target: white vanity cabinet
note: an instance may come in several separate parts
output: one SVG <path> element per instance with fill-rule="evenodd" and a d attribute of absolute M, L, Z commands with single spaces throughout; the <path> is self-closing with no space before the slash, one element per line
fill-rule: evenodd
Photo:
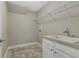
<path fill-rule="evenodd" d="M 53 53 L 54 55 L 53 48 L 51 47 L 47 47 L 50 45 L 46 46 L 42 46 L 44 47 L 43 50 L 43 57 L 48 58 L 53 58 Z"/>
<path fill-rule="evenodd" d="M 72 57 L 68 54 L 64 53 L 64 50 L 63 52 L 64 49 L 58 49 L 62 47 L 61 46 L 57 44 L 57 43 L 47 39 L 43 39 L 43 47 L 42 45 L 43 51 L 43 58 L 68 58 Z"/>
<path fill-rule="evenodd" d="M 43 39 L 43 43 L 41 44 L 43 44 L 42 49 L 43 47 L 43 58 L 64 58 L 67 57 L 62 54 L 65 54 L 55 49 L 55 42 L 51 41 L 47 39 Z"/>

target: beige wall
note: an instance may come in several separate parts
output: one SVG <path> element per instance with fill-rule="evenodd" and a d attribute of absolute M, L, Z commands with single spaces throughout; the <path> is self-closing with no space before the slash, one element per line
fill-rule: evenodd
<path fill-rule="evenodd" d="M 54 12 L 56 8 L 60 8 L 61 5 L 64 5 L 70 2 L 68 1 L 59 1 L 61 2 L 57 1 L 49 1 L 48 4 L 46 4 L 43 8 L 38 11 L 38 18 L 42 17 L 46 15 L 50 12 L 53 11 Z"/>
<path fill-rule="evenodd" d="M 77 37 L 79 37 L 79 25 L 78 27 L 79 23 L 79 10 L 78 12 L 79 8 L 79 5 L 77 7 L 76 3 L 77 5 L 79 2 L 61 2 L 60 2 L 56 5 L 57 4 L 53 4 L 53 2 L 48 2 L 51 3 L 47 5 L 42 9 L 38 12 L 38 18 L 39 22 L 38 20 L 39 24 L 39 28 L 40 28 L 42 32 L 41 31 L 42 35 L 49 34 L 47 35 L 57 34 L 61 34 L 66 35 L 63 33 L 67 26 L 69 28 L 71 35 L 73 35 Z M 74 7 L 71 6 L 75 5 L 76 5 L 76 6 Z M 66 5 L 66 3 L 67 3 L 69 4 Z M 64 4 L 66 7 L 65 9 Z M 52 13 L 51 11 L 52 9 Z M 39 39 L 38 41 L 40 41 Z"/>
<path fill-rule="evenodd" d="M 8 36 L 7 29 L 7 7 L 6 2 L 0 2 L 0 39 L 6 40 L 1 44 L 0 42 L 1 46 L 0 45 L 1 49 L 1 53 L 2 57 L 3 57 L 5 53 L 8 46 L 7 44 L 8 42 L 8 38 L 7 34 Z"/>
<path fill-rule="evenodd" d="M 49 23 L 42 24 L 41 23 L 39 27 L 41 28 L 42 32 L 42 34 L 47 34 L 47 35 L 51 34 L 49 35 L 54 34 L 63 34 L 64 36 L 64 33 L 63 33 L 66 28 L 67 27 L 68 27 L 71 33 L 71 35 L 74 35 L 79 37 L 79 30 L 78 32 L 79 28 L 79 25 L 78 27 L 79 23 L 79 17 L 75 18 L 74 18 L 63 20 L 57 21 L 53 21 Z"/>
<path fill-rule="evenodd" d="M 36 42 L 37 39 L 36 34 L 36 25 L 34 21 L 36 17 L 36 14 L 33 12 L 28 12 L 25 16 L 24 14 L 20 14 L 9 12 L 8 14 L 9 24 L 8 22 L 9 30 L 9 46 L 11 46 L 21 44 L 25 44 L 31 42 Z"/>

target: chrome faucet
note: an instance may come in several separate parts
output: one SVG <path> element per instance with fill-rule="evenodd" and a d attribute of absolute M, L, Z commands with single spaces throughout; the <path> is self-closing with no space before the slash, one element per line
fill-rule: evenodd
<path fill-rule="evenodd" d="M 70 36 L 70 32 L 68 28 L 65 28 L 67 29 L 63 32 L 67 34 L 67 36 Z"/>

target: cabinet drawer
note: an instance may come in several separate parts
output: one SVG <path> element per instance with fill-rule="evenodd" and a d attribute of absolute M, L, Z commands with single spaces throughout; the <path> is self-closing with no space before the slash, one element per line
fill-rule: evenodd
<path fill-rule="evenodd" d="M 79 57 L 79 50 L 73 49 L 75 48 L 68 47 L 58 43 L 55 43 L 56 46 L 54 47 L 57 49 L 70 56 L 74 58 L 77 57 Z"/>

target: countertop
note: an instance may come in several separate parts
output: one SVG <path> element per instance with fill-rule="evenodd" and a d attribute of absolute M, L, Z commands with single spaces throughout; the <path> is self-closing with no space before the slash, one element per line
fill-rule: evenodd
<path fill-rule="evenodd" d="M 66 46 L 79 50 L 79 45 L 78 45 L 71 43 L 60 40 L 57 39 L 57 37 L 55 37 L 56 35 L 55 36 L 51 35 L 53 36 L 49 35 L 43 35 L 43 38 L 45 38 L 52 41 L 56 42 L 65 46 Z M 76 38 L 71 38 L 74 39 Z M 78 37 L 77 39 L 79 39 Z"/>

